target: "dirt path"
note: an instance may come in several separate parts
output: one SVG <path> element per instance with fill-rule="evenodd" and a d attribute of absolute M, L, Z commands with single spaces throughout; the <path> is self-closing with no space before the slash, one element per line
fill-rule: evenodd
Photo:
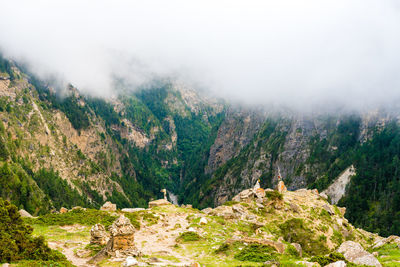
<path fill-rule="evenodd" d="M 62 253 L 66 256 L 67 260 L 71 262 L 73 264 L 79 267 L 95 267 L 95 265 L 90 264 L 86 263 L 89 258 L 81 258 L 76 256 L 74 252 L 75 248 L 81 247 L 82 243 L 74 243 L 68 244 L 60 241 L 56 241 L 54 242 L 48 242 L 49 247 L 53 249 L 57 249 L 60 248 L 62 249 Z"/>
<path fill-rule="evenodd" d="M 175 240 L 179 235 L 182 232 L 187 228 L 189 224 L 186 219 L 187 214 L 175 214 L 173 215 L 165 215 L 164 218 L 161 218 L 158 223 L 150 226 L 145 226 L 143 225 L 139 231 L 135 233 L 135 243 L 138 248 L 143 254 L 148 255 L 161 255 L 172 256 L 176 258 L 180 261 L 179 265 L 189 265 L 194 261 L 176 252 L 173 248 L 176 243 Z M 179 224 L 182 227 L 178 227 Z M 174 266 L 179 266 L 175 264 L 174 264 Z"/>

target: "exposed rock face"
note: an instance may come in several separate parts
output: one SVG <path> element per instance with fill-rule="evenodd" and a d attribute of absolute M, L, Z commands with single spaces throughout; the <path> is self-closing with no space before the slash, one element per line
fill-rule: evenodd
<path fill-rule="evenodd" d="M 107 244 L 108 239 L 109 241 L 109 236 L 106 231 L 103 225 L 101 224 L 97 224 L 93 226 L 90 231 L 91 237 L 90 244 L 103 245 Z"/>
<path fill-rule="evenodd" d="M 382 266 L 376 258 L 371 254 L 364 250 L 364 249 L 359 243 L 352 241 L 345 241 L 345 242 L 341 244 L 337 251 L 343 254 L 346 259 L 347 260 L 353 263 L 363 265 L 380 267 Z"/>
<path fill-rule="evenodd" d="M 356 174 L 354 166 L 353 165 L 349 167 L 337 178 L 336 178 L 334 182 L 325 190 L 321 193 L 324 193 L 330 197 L 332 204 L 337 204 L 341 198 L 345 195 L 346 189 L 346 187 L 350 181 L 352 176 Z"/>
<path fill-rule="evenodd" d="M 208 164 L 205 170 L 206 173 L 211 173 L 223 164 L 233 157 L 237 156 L 241 149 L 249 143 L 262 124 L 263 119 L 259 114 L 248 112 L 237 113 L 228 111 L 228 112 L 224 121 L 218 130 L 217 138 L 210 149 Z"/>
<path fill-rule="evenodd" d="M 32 215 L 25 210 L 24 209 L 20 209 L 22 210 L 19 210 L 19 215 L 20 213 L 21 217 L 34 217 Z"/>
<path fill-rule="evenodd" d="M 155 200 L 148 203 L 149 204 L 149 208 L 160 206 L 166 205 L 170 205 L 172 204 L 168 201 L 164 199 L 157 199 L 159 200 Z"/>
<path fill-rule="evenodd" d="M 103 205 L 100 209 L 100 210 L 107 211 L 116 211 L 116 204 L 114 204 L 109 201 L 107 201 L 107 202 L 103 204 Z"/>

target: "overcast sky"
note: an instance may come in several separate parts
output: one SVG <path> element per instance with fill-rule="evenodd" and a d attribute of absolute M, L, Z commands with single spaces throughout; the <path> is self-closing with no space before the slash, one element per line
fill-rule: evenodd
<path fill-rule="evenodd" d="M 302 109 L 317 105 L 322 106 L 342 105 L 359 108 L 387 105 L 400 99 L 400 3 L 395 0 L 260 0 L 193 1 L 187 0 L 61 0 L 0 0 L 0 49 L 6 56 L 29 63 L 31 70 L 44 77 L 54 75 L 88 93 L 107 96 L 113 93 L 113 76 L 124 77 L 136 86 L 157 76 L 171 76 L 235 101 L 253 104 L 268 104 L 287 105 Z"/>

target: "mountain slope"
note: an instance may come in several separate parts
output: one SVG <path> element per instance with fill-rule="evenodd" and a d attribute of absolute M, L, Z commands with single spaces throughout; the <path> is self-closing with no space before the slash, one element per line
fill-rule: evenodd
<path fill-rule="evenodd" d="M 398 167 L 400 153 L 398 119 L 396 113 L 384 112 L 321 114 L 305 115 L 240 107 L 212 99 L 178 82 L 167 80 L 155 81 L 150 87 L 132 88 L 121 82 L 114 97 L 106 99 L 83 95 L 73 85 L 55 90 L 52 81 L 43 81 L 7 60 L 0 58 L 0 169 L 2 173 L 0 195 L 34 214 L 41 214 L 62 206 L 71 207 L 76 205 L 97 207 L 108 199 L 121 207 L 144 207 L 149 199 L 159 197 L 162 187 L 177 196 L 180 203 L 189 203 L 201 208 L 220 205 L 242 190 L 252 186 L 259 179 L 264 187 L 275 187 L 279 174 L 291 190 L 308 187 L 324 190 L 347 168 L 354 164 L 356 175 L 350 179 L 346 188 L 340 188 L 346 195 L 338 202 L 348 208 L 347 216 L 354 224 L 385 235 L 400 232 L 399 178 Z"/>

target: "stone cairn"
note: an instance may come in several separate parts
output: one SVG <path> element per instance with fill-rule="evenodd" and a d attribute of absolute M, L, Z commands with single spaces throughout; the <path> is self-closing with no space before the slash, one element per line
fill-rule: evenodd
<path fill-rule="evenodd" d="M 162 192 L 164 197 L 164 200 L 167 200 L 167 193 L 166 189 L 161 189 L 160 193 L 161 192 Z"/>
<path fill-rule="evenodd" d="M 102 260 L 107 256 L 115 257 L 138 256 L 139 252 L 134 244 L 134 235 L 135 229 L 128 218 L 122 215 L 109 227 L 110 234 L 110 238 L 108 241 L 106 246 L 95 256 L 91 260 L 91 262 L 97 262 Z"/>
<path fill-rule="evenodd" d="M 109 241 L 109 236 L 106 231 L 104 226 L 101 224 L 97 224 L 93 226 L 90 231 L 91 237 L 90 244 L 99 245 L 103 246 L 103 245 L 107 244 L 108 239 Z"/>
<path fill-rule="evenodd" d="M 130 255 L 137 255 L 137 250 L 134 244 L 134 235 L 135 229 L 128 218 L 122 215 L 111 225 L 110 230 L 111 237 L 107 245 L 109 247 L 109 251 L 118 254 L 118 252 L 123 254 L 127 256 Z"/>

